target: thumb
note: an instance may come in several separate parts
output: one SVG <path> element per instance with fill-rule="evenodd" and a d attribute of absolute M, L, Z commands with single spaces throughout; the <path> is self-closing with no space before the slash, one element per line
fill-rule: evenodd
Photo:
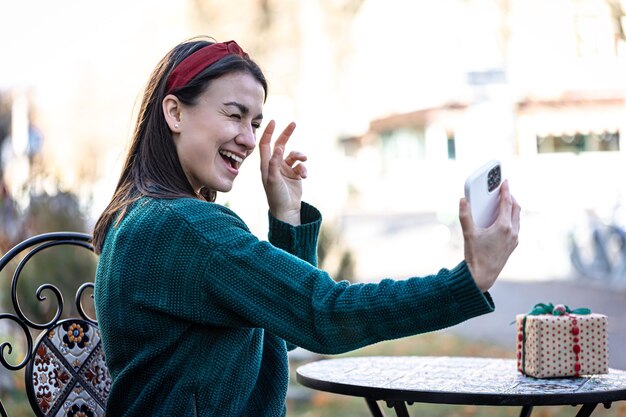
<path fill-rule="evenodd" d="M 463 230 L 473 230 L 475 226 L 471 213 L 470 204 L 465 198 L 461 198 L 459 202 L 459 219 Z"/>

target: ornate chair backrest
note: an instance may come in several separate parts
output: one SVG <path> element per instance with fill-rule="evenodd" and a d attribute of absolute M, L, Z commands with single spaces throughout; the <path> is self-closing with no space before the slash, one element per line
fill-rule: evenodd
<path fill-rule="evenodd" d="M 76 307 L 80 317 L 62 319 L 63 307 L 63 297 L 57 286 L 47 283 L 40 286 L 35 293 L 39 302 L 47 300 L 42 291 L 51 292 L 56 297 L 56 312 L 51 320 L 45 323 L 37 323 L 28 318 L 19 302 L 17 292 L 18 282 L 26 264 L 36 255 L 49 248 L 61 245 L 72 245 L 93 253 L 93 247 L 90 242 L 91 235 L 73 232 L 55 232 L 34 236 L 18 244 L 0 258 L 0 274 L 7 265 L 17 263 L 11 281 L 11 300 L 15 313 L 0 313 L 0 331 L 4 323 L 13 322 L 12 328 L 21 328 L 28 347 L 23 360 L 16 364 L 8 362 L 6 356 L 12 353 L 13 347 L 10 341 L 0 340 L 0 362 L 7 369 L 13 371 L 24 369 L 26 390 L 31 407 L 37 416 L 103 416 L 111 382 L 102 349 L 97 321 L 86 313 L 83 303 L 83 295 L 88 288 L 93 293 L 94 282 L 85 282 L 76 290 L 75 299 Z M 0 416 L 7 417 L 7 412 L 0 400 Z M 93 294 L 89 299 L 93 304 Z"/>

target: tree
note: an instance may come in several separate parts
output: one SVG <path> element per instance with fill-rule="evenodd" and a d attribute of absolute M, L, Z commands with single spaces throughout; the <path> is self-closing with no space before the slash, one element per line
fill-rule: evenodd
<path fill-rule="evenodd" d="M 27 263 L 18 280 L 17 295 L 22 310 L 30 320 L 40 323 L 45 323 L 53 317 L 58 306 L 53 293 L 45 293 L 46 301 L 39 301 L 36 296 L 37 289 L 44 283 L 53 284 L 59 289 L 64 298 L 64 316 L 76 315 L 73 301 L 77 288 L 86 281 L 93 281 L 97 261 L 96 256 L 85 255 L 83 248 L 63 247 L 52 247 L 41 252 Z M 20 240 L 45 232 L 58 231 L 74 231 L 85 232 L 86 222 L 77 197 L 69 192 L 58 192 L 53 194 L 43 193 L 31 195 L 30 202 L 24 212 L 21 227 Z M 3 289 L 2 293 L 4 300 L 0 300 L 5 309 L 8 304 L 13 271 L 17 265 L 13 266 L 0 277 L 0 283 Z M 91 315 L 94 311 L 88 311 Z"/>

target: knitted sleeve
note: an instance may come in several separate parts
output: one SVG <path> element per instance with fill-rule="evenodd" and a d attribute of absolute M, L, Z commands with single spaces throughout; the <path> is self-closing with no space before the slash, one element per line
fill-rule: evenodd
<path fill-rule="evenodd" d="M 312 265 L 317 266 L 317 241 L 321 224 L 321 214 L 317 209 L 303 201 L 301 209 L 301 225 L 295 227 L 281 221 L 270 215 L 269 216 L 269 228 L 268 239 L 273 245 L 286 251 L 308 262 Z"/>
<path fill-rule="evenodd" d="M 336 282 L 325 272 L 312 265 L 314 259 L 309 245 L 298 246 L 300 242 L 312 239 L 311 233 L 317 234 L 310 225 L 299 229 L 282 225 L 273 228 L 270 237 L 277 244 L 303 256 L 306 260 L 255 237 L 240 219 L 229 210 L 214 204 L 209 208 L 192 203 L 174 208 L 174 217 L 180 216 L 174 241 L 164 242 L 162 249 L 157 241 L 151 243 L 151 254 L 162 251 L 169 265 L 176 265 L 177 275 L 186 277 L 189 281 L 183 293 L 187 303 L 179 301 L 173 309 L 169 304 L 170 296 L 157 301 L 163 309 L 215 327 L 260 327 L 291 343 L 312 351 L 330 354 L 346 352 L 377 342 L 444 328 L 493 310 L 493 303 L 488 294 L 483 294 L 475 284 L 464 261 L 452 269 L 442 269 L 435 275 L 399 280 L 384 279 L 377 283 L 362 283 Z M 295 238 L 299 233 L 305 235 L 304 239 Z"/>

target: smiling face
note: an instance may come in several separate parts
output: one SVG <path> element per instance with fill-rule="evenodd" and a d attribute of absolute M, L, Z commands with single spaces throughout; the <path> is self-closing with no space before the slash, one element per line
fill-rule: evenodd
<path fill-rule="evenodd" d="M 186 105 L 178 100 L 175 96 L 169 95 L 164 99 L 163 108 L 169 126 L 173 133 L 173 137 L 182 169 L 196 193 L 203 187 L 219 192 L 227 192 L 231 190 L 235 179 L 244 160 L 253 150 L 256 144 L 256 130 L 262 122 L 262 109 L 266 91 L 256 78 L 246 72 L 228 74 L 213 80 L 193 105 Z"/>

